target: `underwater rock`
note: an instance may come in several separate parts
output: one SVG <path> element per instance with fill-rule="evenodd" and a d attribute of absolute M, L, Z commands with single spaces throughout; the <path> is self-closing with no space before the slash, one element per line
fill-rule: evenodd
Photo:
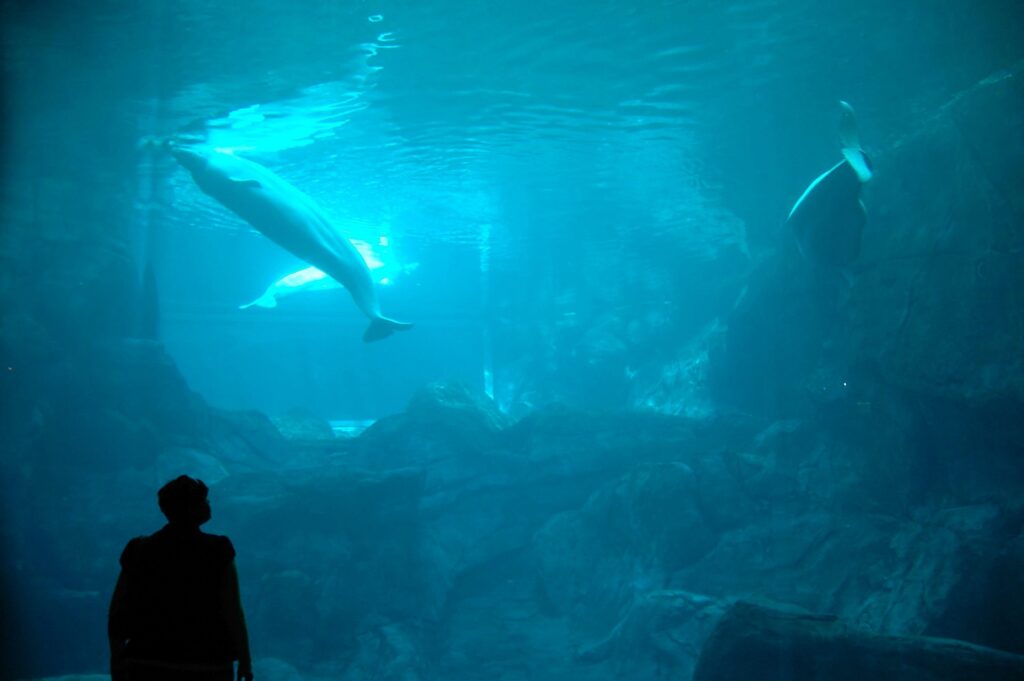
<path fill-rule="evenodd" d="M 38 438 L 34 446 L 41 460 L 61 460 L 70 471 L 80 467 L 109 470 L 125 465 L 147 465 L 152 463 L 160 449 L 174 442 L 176 437 L 194 432 L 196 414 L 206 406 L 200 397 L 189 390 L 174 363 L 159 343 L 129 339 L 109 339 L 73 355 L 65 355 L 62 362 L 50 367 L 35 369 L 49 396 L 38 407 Z M 61 385 L 60 389 L 51 389 L 51 383 Z"/>
<path fill-rule="evenodd" d="M 317 440 L 333 440 L 335 436 L 330 424 L 311 413 L 300 410 L 292 410 L 282 415 L 271 417 L 272 422 L 283 437 L 288 440 L 312 441 Z"/>
<path fill-rule="evenodd" d="M 413 403 L 405 414 L 380 421 L 353 442 L 353 448 L 344 458 L 349 465 L 382 472 L 406 467 L 423 472 L 423 494 L 419 509 L 425 541 L 419 548 L 419 569 L 430 603 L 422 612 L 433 614 L 452 607 L 451 593 L 466 574 L 532 548 L 534 535 L 557 513 L 577 510 L 598 490 L 643 464 L 697 458 L 717 445 L 747 438 L 751 427 L 736 422 L 708 423 L 651 414 L 595 413 L 556 407 L 541 409 L 511 427 L 498 428 L 505 419 L 459 388 L 451 392 L 435 388 Z M 664 481 L 652 473 L 636 473 L 635 487 L 659 492 L 658 504 L 668 504 L 666 497 L 689 479 L 684 466 L 667 470 Z M 633 513 L 646 518 L 652 538 L 657 532 L 637 493 Z M 666 540 L 663 559 L 675 565 L 674 546 Z M 602 544 L 596 543 L 593 554 L 599 557 Z M 635 545 L 638 557 L 647 546 Z M 604 637 L 614 621 L 598 633 Z"/>
<path fill-rule="evenodd" d="M 571 655 L 578 642 L 566 620 L 551 612 L 548 604 L 538 597 L 534 558 L 527 550 L 505 553 L 485 563 L 468 568 L 460 575 L 449 596 L 448 605 L 435 629 L 446 643 L 432 677 L 437 679 L 479 678 L 482 670 L 487 670 L 487 678 L 535 678 L 575 680 L 604 679 L 605 675 L 583 665 Z"/>
<path fill-rule="evenodd" d="M 1005 514 L 992 504 L 953 509 L 934 515 L 923 512 L 915 523 L 877 514 L 833 514 L 811 511 L 800 514 L 789 512 L 767 512 L 747 526 L 725 533 L 713 551 L 700 561 L 673 574 L 670 586 L 722 598 L 766 598 L 775 602 L 792 604 L 818 612 L 830 612 L 873 630 L 899 634 L 922 634 L 947 611 L 950 597 L 980 569 L 992 564 L 1000 554 L 992 547 L 993 539 L 1004 535 Z M 974 617 L 985 618 L 986 601 L 973 601 L 970 609 Z"/>
<path fill-rule="evenodd" d="M 870 187 L 870 215 L 860 258 L 848 282 L 826 278 L 804 266 L 788 246 L 763 260 L 749 279 L 747 292 L 726 317 L 725 333 L 709 346 L 709 382 L 717 403 L 773 417 L 802 416 L 812 409 L 805 388 L 820 376 L 871 380 L 921 397 L 943 399 L 979 409 L 1019 410 L 1024 401 L 1024 361 L 1019 350 L 1024 307 L 1024 233 L 1018 227 L 1024 207 L 1013 180 L 1021 176 L 1019 159 L 1024 155 L 1019 112 L 1024 104 L 1023 65 L 1018 65 L 963 92 L 895 144 L 877 155 L 877 179 Z M 1019 447 L 1024 439 L 1017 428 L 1014 443 Z"/>
<path fill-rule="evenodd" d="M 497 447 L 499 432 L 511 422 L 490 399 L 476 394 L 460 383 L 435 383 L 427 386 L 414 395 L 404 413 L 381 419 L 368 428 L 360 438 L 360 449 L 366 454 L 363 463 L 367 468 L 396 467 L 440 463 L 454 455 L 471 456 Z"/>
<path fill-rule="evenodd" d="M 677 358 L 665 364 L 657 364 L 657 376 L 649 376 L 649 369 L 636 371 L 631 382 L 632 394 L 631 401 L 636 408 L 650 410 L 663 414 L 682 415 L 692 418 L 710 418 L 716 411 L 708 388 L 709 376 L 708 348 L 717 342 L 724 330 L 717 320 L 707 326 L 678 353 Z"/>
<path fill-rule="evenodd" d="M 907 507 L 911 487 L 907 482 L 914 472 L 907 455 L 906 435 L 882 413 L 864 406 L 846 407 L 808 419 L 788 419 L 771 422 L 741 447 L 722 450 L 718 461 L 706 459 L 706 466 L 714 465 L 725 469 L 714 476 L 704 475 L 720 486 L 722 480 L 728 489 L 701 487 L 709 513 L 734 527 L 769 510 L 802 514 L 812 507 L 901 515 Z M 720 503 L 723 498 L 730 498 L 731 504 Z"/>
<path fill-rule="evenodd" d="M 253 669 L 255 674 L 258 674 L 261 681 L 309 681 L 309 677 L 305 677 L 300 674 L 297 669 L 282 659 L 266 657 L 263 657 L 253 660 Z"/>
<path fill-rule="evenodd" d="M 656 590 L 637 597 L 623 618 L 605 639 L 579 651 L 579 659 L 588 664 L 604 663 L 610 669 L 612 678 L 626 680 L 646 681 L 650 679 L 665 678 L 691 679 L 703 644 L 727 608 L 724 602 L 699 595 L 681 591 Z"/>
<path fill-rule="evenodd" d="M 849 315 L 857 351 L 876 365 L 886 380 L 914 392 L 980 405 L 1004 399 L 1024 404 L 1024 363 L 1020 351 L 1020 326 L 1024 317 L 1024 233 L 1018 228 L 1024 209 L 1019 196 L 1020 160 L 1024 153 L 1020 111 L 1024 104 L 1023 66 L 990 78 L 961 94 L 879 159 L 878 182 L 872 189 L 872 225 L 864 234 L 864 266 L 850 292 Z"/>
<path fill-rule="evenodd" d="M 716 406 L 779 419 L 800 419 L 825 432 L 840 434 L 839 445 L 810 457 L 838 465 L 847 493 L 857 487 L 888 511 L 920 503 L 972 504 L 994 493 L 1010 497 L 1024 482 L 1024 460 L 1009 453 L 1024 450 L 1024 424 L 1018 416 L 1024 406 L 1024 359 L 1019 350 L 1024 313 L 1024 233 L 1017 228 L 1023 205 L 1009 181 L 1019 176 L 1022 139 L 1019 111 L 1024 102 L 1020 64 L 963 92 L 877 156 L 877 181 L 870 186 L 870 217 L 860 258 L 848 282 L 810 270 L 788 246 L 764 259 L 751 275 L 746 292 L 724 319 L 724 331 L 707 342 L 707 385 Z"/>
<path fill-rule="evenodd" d="M 139 519 L 159 520 L 152 499 L 154 479 L 177 466 L 196 466 L 215 483 L 212 531 L 228 533 L 236 545 L 251 630 L 263 653 L 285 661 L 305 677 L 356 678 L 378 669 L 397 679 L 478 678 L 482 669 L 491 677 L 587 680 L 687 677 L 709 628 L 734 597 L 769 598 L 836 614 L 875 631 L 972 637 L 975 643 L 1017 646 L 1012 606 L 1020 601 L 1020 512 L 994 503 L 906 513 L 907 472 L 902 451 L 885 451 L 888 467 L 851 434 L 880 426 L 874 415 L 847 421 L 821 417 L 773 422 L 727 415 L 693 419 L 646 413 L 596 412 L 547 406 L 513 424 L 489 401 L 460 386 L 433 386 L 415 398 L 405 413 L 382 420 L 358 437 L 322 444 L 286 440 L 262 414 L 216 411 L 188 390 L 156 346 L 139 346 L 140 385 L 163 385 L 166 394 L 134 412 L 115 391 L 102 388 L 96 410 L 113 404 L 140 421 L 161 423 L 157 461 L 122 463 L 109 470 L 84 469 L 49 491 L 65 510 L 43 512 L 28 497 L 38 477 L 11 496 L 23 540 L 17 558 L 41 576 L 38 592 L 105 591 L 124 540 L 139 532 Z M 91 618 L 103 617 L 101 598 L 80 602 Z M 81 555 L 108 557 L 82 566 Z M 111 494 L 127 500 L 111 509 Z M 1007 608 L 991 609 L 1000 596 Z"/>
<path fill-rule="evenodd" d="M 268 416 L 256 411 L 234 411 L 220 410 L 208 407 L 198 413 L 199 424 L 194 439 L 200 444 L 200 448 L 213 454 L 227 466 L 242 470 L 287 466 L 291 458 L 288 444 Z"/>
<path fill-rule="evenodd" d="M 430 555 L 424 568 L 430 573 L 428 580 L 435 604 L 425 610 L 430 613 L 440 607 L 455 575 L 468 565 L 488 560 L 494 555 L 528 543 L 529 535 L 541 522 L 524 498 L 528 496 L 529 462 L 518 452 L 509 449 L 503 427 L 509 421 L 492 402 L 458 384 L 432 384 L 415 396 L 405 413 L 381 419 L 355 440 L 345 459 L 348 464 L 367 470 L 383 472 L 405 469 L 422 471 L 423 493 L 420 509 L 432 540 L 424 549 Z M 504 510 L 522 504 L 524 511 L 514 517 Z"/>
<path fill-rule="evenodd" d="M 359 637 L 384 622 L 412 620 L 431 608 L 420 556 L 421 529 L 418 511 L 423 479 L 422 472 L 410 469 L 376 473 L 337 467 L 319 466 L 307 469 L 287 469 L 234 474 L 217 485 L 216 521 L 231 529 L 230 536 L 246 565 L 259 566 L 249 570 L 240 569 L 251 632 L 261 632 L 266 642 L 262 652 L 308 669 L 326 650 L 336 657 L 354 651 Z"/>
<path fill-rule="evenodd" d="M 1019 189 L 1024 183 L 1024 173 L 1020 163 L 1022 122 L 1012 116 L 1000 117 L 993 112 L 1019 112 L 1024 104 L 1024 89 L 1018 81 L 1024 71 L 1024 62 L 1020 62 L 987 77 L 951 102 L 949 112 L 974 160 L 978 163 L 985 177 L 993 186 L 1019 221 L 1024 215 L 1024 200 Z M 1002 238 L 1014 236 L 1006 232 Z"/>
<path fill-rule="evenodd" d="M 754 678 L 764 681 L 861 681 L 868 678 L 883 681 L 1009 681 L 1024 678 L 1024 657 L 946 639 L 886 636 L 855 628 L 834 617 L 741 602 L 732 606 L 722 618 L 704 645 L 693 679 L 697 681 L 747 681 Z"/>
<path fill-rule="evenodd" d="M 1020 64 L 1011 71 L 988 78 L 958 96 L 879 159 L 878 183 L 872 187 L 872 221 L 864 236 L 863 266 L 849 292 L 841 333 L 847 336 L 852 362 L 871 369 L 872 378 L 913 410 L 908 430 L 917 446 L 915 478 L 928 484 L 921 490 L 936 499 L 951 498 L 970 503 L 996 493 L 1013 496 L 1024 481 L 1024 459 L 1014 453 L 1024 450 L 1024 422 L 1018 417 L 1024 407 L 1024 355 L 1020 352 L 1024 307 L 1024 233 L 1019 228 L 1022 212 L 1018 189 L 1006 183 L 1019 176 L 1024 143 L 1019 112 L 1024 104 L 1024 69 Z"/>
<path fill-rule="evenodd" d="M 154 466 L 155 478 L 153 482 L 156 489 L 180 475 L 186 475 L 200 479 L 211 488 L 228 477 L 229 473 L 221 463 L 213 456 L 197 450 L 185 448 L 168 448 L 158 456 Z"/>
<path fill-rule="evenodd" d="M 458 419 L 460 414 L 470 415 L 489 431 L 498 431 L 511 424 L 511 420 L 502 413 L 495 403 L 481 394 L 475 393 L 462 383 L 431 383 L 421 390 L 410 400 L 406 413 L 428 419 L 434 419 L 445 416 Z M 468 420 L 463 422 L 469 424 Z"/>
<path fill-rule="evenodd" d="M 695 493 L 698 483 L 695 473 L 683 463 L 641 465 L 610 486 L 597 491 L 581 510 L 556 516 L 535 537 L 535 548 L 539 556 L 540 580 L 547 600 L 572 619 L 582 630 L 602 634 L 612 628 L 632 601 L 646 592 L 665 583 L 669 575 L 701 558 L 714 547 L 717 537 L 704 518 Z"/>
<path fill-rule="evenodd" d="M 311 621 L 321 624 L 335 624 L 335 618 L 318 611 L 315 605 L 322 599 L 321 589 L 316 582 L 318 575 L 305 572 L 306 565 L 301 565 L 302 569 L 289 569 L 277 570 L 268 566 L 262 568 L 257 579 L 242 583 L 245 592 L 248 627 L 270 642 L 260 651 L 296 662 L 308 664 L 316 655 L 318 637 L 309 635 Z M 250 551 L 249 560 L 255 557 L 261 566 L 265 564 L 262 555 Z M 316 613 L 315 618 L 311 617 L 311 609 Z M 246 577 L 243 571 L 241 576 L 244 581 Z M 237 545 L 238 538 L 232 538 Z"/>
<path fill-rule="evenodd" d="M 344 681 L 360 681 L 371 678 L 383 681 L 421 681 L 424 677 L 419 670 L 426 665 L 420 658 L 423 647 L 420 636 L 399 625 L 390 624 L 381 626 L 359 636 L 355 657 L 340 677 Z"/>
<path fill-rule="evenodd" d="M 1018 622 L 1024 609 L 1024 531 L 1024 508 L 1018 506 L 1011 509 L 1001 509 L 996 517 L 977 517 L 989 523 L 990 527 L 978 526 L 978 522 L 962 522 L 960 532 L 975 532 L 975 537 L 968 551 L 963 554 L 959 569 L 960 576 L 947 594 L 940 612 L 931 621 L 925 631 L 925 635 L 959 639 L 1006 651 L 1024 654 L 1024 631 Z"/>
<path fill-rule="evenodd" d="M 31 313 L 64 347 L 75 348 L 88 344 L 98 337 L 123 337 L 131 334 L 140 286 L 138 271 L 125 244 L 111 238 L 92 241 L 43 240 L 32 242 L 20 256 L 21 264 L 18 268 L 33 267 L 31 285 L 24 290 L 31 290 Z"/>
<path fill-rule="evenodd" d="M 807 413 L 807 398 L 803 386 L 808 375 L 815 369 L 823 357 L 825 344 L 840 319 L 836 307 L 841 276 L 823 273 L 802 261 L 794 246 L 765 259 L 754 268 L 746 289 L 724 317 L 725 327 L 721 332 L 708 338 L 707 386 L 713 400 L 720 408 L 735 409 L 774 418 L 790 418 Z"/>

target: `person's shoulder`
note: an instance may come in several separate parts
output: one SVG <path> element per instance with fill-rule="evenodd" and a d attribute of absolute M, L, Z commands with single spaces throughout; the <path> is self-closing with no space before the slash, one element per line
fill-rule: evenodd
<path fill-rule="evenodd" d="M 227 536 L 200 532 L 204 542 L 214 551 L 223 556 L 226 560 L 230 560 L 234 558 L 236 554 L 235 550 L 231 541 Z"/>
<path fill-rule="evenodd" d="M 227 536 L 208 533 L 204 531 L 200 531 L 200 535 L 205 542 L 212 544 L 231 544 L 230 540 Z"/>
<path fill-rule="evenodd" d="M 135 537 L 128 541 L 121 554 L 120 561 L 122 566 L 132 562 L 141 552 L 145 551 L 146 547 L 151 543 L 152 535 L 143 535 Z"/>

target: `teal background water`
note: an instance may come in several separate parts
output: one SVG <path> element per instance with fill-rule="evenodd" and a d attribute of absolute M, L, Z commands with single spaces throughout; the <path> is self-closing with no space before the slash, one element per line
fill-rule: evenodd
<path fill-rule="evenodd" d="M 400 409 L 416 386 L 431 379 L 458 378 L 483 387 L 485 369 L 493 374 L 499 399 L 545 401 L 549 392 L 574 402 L 622 403 L 621 386 L 577 390 L 570 375 L 539 386 L 525 399 L 513 385 L 527 380 L 508 368 L 532 348 L 510 346 L 511 333 L 576 314 L 595 326 L 609 306 L 646 307 L 652 315 L 671 307 L 680 343 L 732 301 L 739 287 L 721 285 L 737 268 L 721 266 L 722 251 L 749 262 L 787 237 L 779 225 L 803 186 L 835 158 L 837 99 L 855 103 L 869 151 L 911 133 L 949 96 L 1010 62 L 1019 54 L 1016 3 L 841 2 L 335 3 L 247 3 L 7 3 L 6 131 L 8 208 L 30 203 L 86 221 L 94 214 L 108 226 L 98 232 L 126 234 L 140 260 L 153 262 L 158 279 L 164 340 L 194 388 L 222 406 L 280 411 L 299 407 L 329 418 L 374 418 Z M 357 341 L 363 320 L 340 292 L 315 295 L 271 311 L 234 309 L 301 264 L 199 192 L 185 172 L 159 153 L 138 150 L 140 140 L 211 128 L 213 141 L 269 166 L 321 203 L 351 237 L 389 237 L 389 259 L 416 269 L 382 290 L 385 310 L 417 323 L 417 331 L 369 348 Z"/>
<path fill-rule="evenodd" d="M 1015 622 L 1024 600 L 1022 375 L 1021 87 L 1024 14 L 1016 0 L 488 1 L 11 1 L 1 2 L 3 65 L 0 267 L 0 572 L 1 680 L 105 671 L 102 621 L 124 541 L 160 526 L 152 492 L 183 469 L 211 483 L 213 530 L 236 539 L 260 679 L 595 679 L 688 678 L 707 633 L 678 613 L 691 607 L 707 623 L 735 596 L 790 602 L 885 634 L 946 636 L 1024 654 Z M 360 341 L 366 321 L 342 290 L 305 293 L 270 309 L 238 309 L 302 264 L 205 195 L 160 145 L 170 139 L 200 139 L 263 164 L 308 194 L 381 261 L 383 311 L 416 327 L 375 344 Z M 846 272 L 816 271 L 798 256 L 785 216 L 811 180 L 839 160 L 839 99 L 855 106 L 865 152 L 880 163 L 866 189 L 865 255 Z M 153 303 L 142 294 L 147 269 L 155 275 L 159 342 L 140 331 Z"/>

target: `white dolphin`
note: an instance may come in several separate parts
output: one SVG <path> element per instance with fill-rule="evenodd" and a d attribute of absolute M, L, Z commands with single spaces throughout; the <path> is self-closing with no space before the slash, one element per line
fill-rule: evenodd
<path fill-rule="evenodd" d="M 294 255 L 323 271 L 347 289 L 356 305 L 371 321 L 362 339 L 368 342 L 383 339 L 395 331 L 409 329 L 412 325 L 384 317 L 381 313 L 374 282 L 364 259 L 350 241 L 334 227 L 314 200 L 263 166 L 230 153 L 171 143 L 170 148 L 173 155 L 191 174 L 199 188 L 243 219 L 264 235 Z"/>
<path fill-rule="evenodd" d="M 321 269 L 311 266 L 304 269 L 291 273 L 271 284 L 261 296 L 249 303 L 239 306 L 239 310 L 255 306 L 267 308 L 273 308 L 277 306 L 279 300 L 306 291 L 315 291 L 341 288 L 341 284 L 329 277 Z"/>
<path fill-rule="evenodd" d="M 331 290 L 342 288 L 341 284 L 316 267 L 311 266 L 291 273 L 279 279 L 270 285 L 260 297 L 244 305 L 240 305 L 238 309 L 246 309 L 252 307 L 275 308 L 281 300 L 292 297 L 300 293 Z M 376 282 L 381 285 L 390 285 L 396 276 L 413 272 L 418 268 L 418 263 L 400 266 L 393 263 L 387 263 L 382 260 L 379 254 L 367 241 L 352 238 L 351 242 L 363 257 Z"/>

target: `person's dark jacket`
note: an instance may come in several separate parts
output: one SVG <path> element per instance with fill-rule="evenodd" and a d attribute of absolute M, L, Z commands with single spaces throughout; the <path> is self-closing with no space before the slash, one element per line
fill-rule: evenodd
<path fill-rule="evenodd" d="M 238 591 L 233 562 L 235 551 L 228 537 L 207 534 L 194 527 L 179 527 L 170 524 L 152 535 L 131 540 L 121 555 L 122 572 L 118 587 L 120 594 L 111 610 L 110 627 L 112 636 L 128 642 L 124 650 L 124 658 L 185 664 L 215 664 L 228 663 L 239 656 L 232 629 L 231 590 Z"/>

